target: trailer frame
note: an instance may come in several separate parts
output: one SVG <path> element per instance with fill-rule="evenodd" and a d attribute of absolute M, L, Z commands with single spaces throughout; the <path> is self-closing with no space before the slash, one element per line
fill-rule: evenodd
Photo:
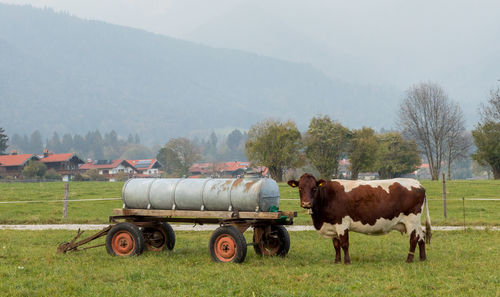
<path fill-rule="evenodd" d="M 60 253 L 79 251 L 106 245 L 107 252 L 112 255 L 125 256 L 140 255 L 145 248 L 151 251 L 161 251 L 165 249 L 173 250 L 175 243 L 175 234 L 168 222 L 191 223 L 200 225 L 209 224 L 220 224 L 218 228 L 212 233 L 209 244 L 209 248 L 212 259 L 217 262 L 231 262 L 240 263 L 244 261 L 246 256 L 247 245 L 252 245 L 258 255 L 275 256 L 285 256 L 288 252 L 290 245 L 289 234 L 284 226 L 293 224 L 293 218 L 297 217 L 297 212 L 291 211 L 253 212 L 235 210 L 231 211 L 167 210 L 147 209 L 135 209 L 121 208 L 113 210 L 113 215 L 109 217 L 110 225 L 98 232 L 84 239 L 77 241 L 84 232 L 79 230 L 76 236 L 69 242 L 61 243 L 56 250 Z M 84 248 L 80 247 L 102 236 L 106 236 L 106 243 Z M 253 242 L 248 244 L 242 234 L 253 226 Z"/>

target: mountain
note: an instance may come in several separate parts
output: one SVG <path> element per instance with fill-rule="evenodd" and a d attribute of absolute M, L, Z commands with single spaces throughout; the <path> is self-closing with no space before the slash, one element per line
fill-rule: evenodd
<path fill-rule="evenodd" d="M 103 131 L 117 130 L 118 134 L 139 133 L 146 142 L 165 143 L 169 137 L 185 136 L 233 127 L 249 128 L 253 124 L 267 117 L 295 120 L 301 129 L 305 129 L 311 117 L 317 114 L 327 114 L 346 125 L 357 127 L 364 125 L 379 127 L 392 125 L 393 101 L 373 97 L 372 89 L 343 83 L 331 79 L 308 64 L 289 62 L 237 50 L 219 49 L 126 27 L 82 19 L 45 9 L 0 4 L 0 127 L 5 127 L 8 134 L 29 133 L 38 128 L 46 137 L 54 131 L 81 133 L 97 128 Z"/>

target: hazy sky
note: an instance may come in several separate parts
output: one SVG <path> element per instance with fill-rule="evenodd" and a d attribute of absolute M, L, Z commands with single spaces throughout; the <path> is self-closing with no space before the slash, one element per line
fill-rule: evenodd
<path fill-rule="evenodd" d="M 5 3 L 28 4 L 38 7 L 50 7 L 57 11 L 64 11 L 83 18 L 100 20 L 215 46 L 240 49 L 288 60 L 311 64 L 336 80 L 398 90 L 402 94 L 411 84 L 431 80 L 440 83 L 452 98 L 460 102 L 468 119 L 468 126 L 473 125 L 477 118 L 477 105 L 486 99 L 489 89 L 499 86 L 500 72 L 500 1 L 405 1 L 395 0 L 373 1 L 312 1 L 278 0 L 271 1 L 215 0 L 167 0 L 163 1 L 103 0 L 0 0 Z"/>

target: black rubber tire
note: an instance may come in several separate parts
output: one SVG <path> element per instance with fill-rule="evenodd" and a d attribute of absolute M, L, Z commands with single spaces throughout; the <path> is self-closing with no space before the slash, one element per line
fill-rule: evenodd
<path fill-rule="evenodd" d="M 149 251 L 154 251 L 156 252 L 165 250 L 165 248 L 172 250 L 175 246 L 175 242 L 176 240 L 174 231 L 170 224 L 166 222 L 163 222 L 154 227 L 148 227 L 143 229 L 143 233 L 145 238 L 145 248 Z M 148 239 L 153 233 L 159 231 L 161 232 L 160 236 L 163 236 L 162 240 L 164 240 L 159 247 L 156 247 L 149 242 Z"/>
<path fill-rule="evenodd" d="M 209 248 L 211 257 L 213 261 L 218 262 L 223 262 L 242 263 L 245 259 L 247 251 L 247 247 L 246 240 L 242 233 L 234 226 L 221 226 L 214 231 L 211 236 L 209 243 Z M 232 246 L 229 248 L 234 249 L 234 255 L 231 257 L 224 257 L 218 254 L 220 248 L 216 247 L 221 239 L 229 241 Z"/>
<path fill-rule="evenodd" d="M 144 251 L 145 242 L 143 234 L 137 226 L 131 223 L 127 222 L 123 222 L 117 224 L 111 228 L 106 237 L 106 249 L 109 254 L 115 256 L 134 256 L 139 255 Z M 118 236 L 121 234 L 126 234 L 130 237 L 133 242 L 133 247 L 130 252 L 131 253 L 121 254 L 116 252 L 113 247 L 113 242 L 115 235 Z"/>
<path fill-rule="evenodd" d="M 263 237 L 264 244 L 269 240 L 277 240 L 279 245 L 277 251 L 268 256 L 279 256 L 283 257 L 287 255 L 289 251 L 290 247 L 290 238 L 289 234 L 287 230 L 284 226 L 280 225 L 271 225 L 271 235 L 273 238 L 268 239 Z M 255 231 L 253 236 L 254 243 L 253 247 L 257 255 L 262 256 L 266 253 L 263 252 L 264 247 L 262 244 L 260 245 L 255 242 Z"/>

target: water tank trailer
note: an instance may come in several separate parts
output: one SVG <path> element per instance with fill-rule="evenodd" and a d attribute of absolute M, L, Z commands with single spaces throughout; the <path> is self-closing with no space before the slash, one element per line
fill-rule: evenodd
<path fill-rule="evenodd" d="M 290 247 L 290 237 L 284 225 L 292 225 L 297 213 L 289 211 L 279 211 L 280 192 L 277 184 L 273 179 L 252 177 L 246 178 L 220 179 L 199 179 L 139 178 L 129 179 L 124 185 L 122 191 L 123 208 L 113 210 L 113 214 L 110 218 L 111 225 L 90 237 L 77 241 L 83 232 L 79 230 L 73 241 L 59 244 L 58 251 L 63 253 L 97 247 L 101 245 L 79 249 L 80 246 L 102 236 L 106 236 L 106 248 L 109 255 L 126 256 L 140 255 L 144 250 L 155 251 L 172 250 L 175 245 L 175 233 L 169 222 L 176 222 L 200 224 L 217 224 L 221 225 L 212 233 L 209 243 L 210 257 L 217 262 L 243 262 L 246 256 L 247 244 L 243 233 L 252 226 L 253 230 L 253 240 L 252 244 L 257 255 L 274 256 L 286 256 Z"/>

